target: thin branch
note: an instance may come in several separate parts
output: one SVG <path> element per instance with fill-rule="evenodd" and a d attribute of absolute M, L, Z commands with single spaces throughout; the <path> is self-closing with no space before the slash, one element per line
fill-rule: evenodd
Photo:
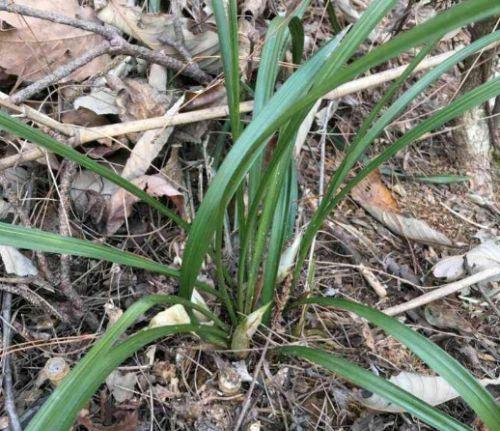
<path fill-rule="evenodd" d="M 17 414 L 13 392 L 13 381 L 10 360 L 10 356 L 7 352 L 10 346 L 11 332 L 11 310 L 12 294 L 8 292 L 5 292 L 3 298 L 2 312 L 3 328 L 3 349 L 4 353 L 3 368 L 3 380 L 5 409 L 9 418 L 10 426 L 11 431 L 23 431 Z"/>
<path fill-rule="evenodd" d="M 160 51 L 154 51 L 147 48 L 131 44 L 124 39 L 116 29 L 110 26 L 102 25 L 90 21 L 78 19 L 21 5 L 9 3 L 5 0 L 1 0 L 0 5 L 0 10 L 46 20 L 52 22 L 77 28 L 100 35 L 107 41 L 67 64 L 58 68 L 55 72 L 36 82 L 14 95 L 11 99 L 14 103 L 20 103 L 39 91 L 67 76 L 75 70 L 88 63 L 95 58 L 107 53 L 112 54 L 121 54 L 134 56 L 150 62 L 162 65 L 192 78 L 201 83 L 209 82 L 212 78 L 204 72 L 195 63 L 186 64 Z"/>
<path fill-rule="evenodd" d="M 60 257 L 60 291 L 69 301 L 73 309 L 75 318 L 80 319 L 83 317 L 92 330 L 96 330 L 99 326 L 99 321 L 95 315 L 90 310 L 86 314 L 84 303 L 81 297 L 73 286 L 71 279 L 71 257 L 63 253 Z M 59 232 L 61 236 L 71 236 L 71 230 L 69 224 L 69 211 L 70 207 L 69 196 L 69 192 L 73 178 L 76 173 L 76 163 L 67 160 L 62 169 L 61 179 L 59 189 L 60 200 L 59 213 Z"/>
<path fill-rule="evenodd" d="M 60 24 L 66 25 L 90 32 L 98 34 L 108 40 L 110 40 L 116 37 L 120 38 L 121 37 L 115 28 L 101 25 L 92 21 L 74 18 L 59 14 L 54 12 L 37 9 L 17 4 L 11 3 L 7 0 L 2 0 L 0 3 L 0 11 L 4 11 L 41 19 Z"/>
<path fill-rule="evenodd" d="M 39 80 L 19 91 L 10 97 L 11 103 L 18 104 L 25 101 L 42 90 L 68 76 L 73 72 L 81 67 L 86 65 L 96 58 L 111 51 L 111 44 L 106 40 L 94 48 L 87 51 L 81 56 L 59 67 L 53 72 Z"/>
<path fill-rule="evenodd" d="M 394 316 L 437 300 L 457 292 L 472 285 L 492 279 L 500 274 L 500 266 L 496 266 L 482 271 L 458 281 L 450 283 L 402 304 L 382 310 L 386 315 Z"/>
<path fill-rule="evenodd" d="M 173 116 L 164 116 L 109 125 L 105 126 L 88 128 L 60 123 L 26 105 L 16 107 L 4 99 L 0 93 L 0 105 L 17 113 L 21 113 L 31 120 L 42 125 L 52 128 L 62 133 L 76 138 L 67 143 L 73 147 L 95 140 L 103 138 L 110 138 L 134 132 L 142 132 L 148 130 L 187 124 L 226 117 L 229 112 L 228 106 L 224 105 L 181 113 Z M 325 95 L 324 99 L 335 99 L 380 85 L 396 78 L 406 69 L 407 64 L 399 67 L 354 80 L 344 84 Z M 33 161 L 43 156 L 44 151 L 36 148 L 19 154 L 0 159 L 0 171 L 23 162 Z M 431 57 L 423 61 L 415 68 L 414 73 L 436 66 L 458 51 L 455 50 Z M 251 112 L 253 108 L 253 100 L 240 103 L 240 112 L 245 113 Z M 499 43 L 495 43 L 485 48 L 489 50 L 495 48 Z"/>

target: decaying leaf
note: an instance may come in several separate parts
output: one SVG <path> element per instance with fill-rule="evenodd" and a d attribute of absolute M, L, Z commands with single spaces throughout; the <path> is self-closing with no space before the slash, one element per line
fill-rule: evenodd
<path fill-rule="evenodd" d="M 116 92 L 105 87 L 101 87 L 99 88 L 93 88 L 90 93 L 90 94 L 78 97 L 74 102 L 75 109 L 84 108 L 89 110 L 98 115 L 103 115 L 110 114 L 117 115 L 120 113 L 120 109 L 115 103 L 117 95 Z"/>
<path fill-rule="evenodd" d="M 394 233 L 403 237 L 420 243 L 441 246 L 453 247 L 453 242 L 442 233 L 432 228 L 424 221 L 413 218 L 406 217 L 393 213 L 388 212 L 381 210 L 377 207 L 368 205 L 362 205 L 371 215 L 382 223 Z"/>
<path fill-rule="evenodd" d="M 135 145 L 126 163 L 121 175 L 125 178 L 130 179 L 136 178 L 145 174 L 150 167 L 152 162 L 158 155 L 169 138 L 174 128 L 172 127 L 168 127 L 166 128 L 156 129 L 147 131 L 144 133 Z M 167 116 L 175 115 L 179 110 L 184 98 L 180 98 L 166 113 Z"/>
<path fill-rule="evenodd" d="M 131 372 L 132 373 L 123 373 L 118 370 L 114 370 L 106 379 L 106 384 L 108 388 L 117 402 L 120 403 L 132 399 L 134 396 L 134 388 L 137 382 L 136 374 Z"/>
<path fill-rule="evenodd" d="M 177 304 L 170 307 L 163 311 L 156 314 L 151 320 L 149 324 L 149 328 L 154 328 L 158 327 L 175 325 L 188 324 L 190 323 L 190 319 L 188 314 L 183 305 Z"/>
<path fill-rule="evenodd" d="M 265 0 L 245 0 L 241 8 L 241 10 L 244 15 L 251 14 L 254 18 L 258 18 L 264 11 L 267 5 L 267 1 Z"/>
<path fill-rule="evenodd" d="M 119 109 L 119 114 L 122 121 L 127 121 L 144 119 L 163 115 L 170 101 L 169 97 L 155 88 L 144 80 L 134 79 L 126 79 L 122 80 L 115 76 L 112 80 L 108 78 L 108 83 L 112 85 L 114 90 L 118 90 L 118 94 L 115 102 Z"/>
<path fill-rule="evenodd" d="M 451 385 L 444 379 L 438 376 L 430 376 L 406 372 L 401 372 L 400 374 L 390 377 L 389 381 L 397 386 L 429 404 L 433 406 L 439 405 L 458 397 L 459 395 Z M 359 400 L 364 406 L 374 410 L 396 413 L 404 412 L 405 410 L 382 397 L 367 391 L 361 391 Z M 484 386 L 500 383 L 500 379 L 483 379 L 479 382 Z"/>
<path fill-rule="evenodd" d="M 149 324 L 149 328 L 182 324 L 189 324 L 191 321 L 189 316 L 184 306 L 180 304 L 176 304 L 157 314 L 152 318 Z M 204 299 L 196 289 L 194 289 L 191 298 L 191 302 L 208 310 L 208 307 Z M 194 315 L 201 323 L 208 324 L 212 323 L 206 316 L 198 311 L 194 311 Z"/>
<path fill-rule="evenodd" d="M 281 283 L 290 273 L 294 265 L 295 260 L 300 244 L 302 237 L 302 233 L 298 233 L 295 237 L 291 245 L 284 250 L 281 255 L 277 275 L 277 283 Z"/>
<path fill-rule="evenodd" d="M 90 215 L 92 219 L 95 223 L 100 223 L 105 215 L 106 209 L 106 203 L 116 190 L 118 186 L 93 172 L 86 170 L 81 170 L 74 178 L 70 188 L 70 197 L 77 213 L 84 217 Z"/>
<path fill-rule="evenodd" d="M 128 35 L 138 40 L 143 44 L 154 49 L 162 49 L 168 55 L 182 59 L 173 48 L 160 42 L 161 36 L 166 35 L 172 40 L 176 40 L 173 24 L 174 15 L 143 13 L 141 8 L 121 5 L 116 2 L 110 2 L 99 11 L 98 16 L 103 22 L 116 27 Z M 194 58 L 199 57 L 201 67 L 208 72 L 218 72 L 220 68 L 220 63 L 217 58 L 219 50 L 217 32 L 210 30 L 199 31 L 199 25 L 190 19 L 182 18 L 182 29 L 186 47 Z"/>
<path fill-rule="evenodd" d="M 366 202 L 368 205 L 376 207 L 386 212 L 400 213 L 400 209 L 390 190 L 384 185 L 380 172 L 378 170 L 374 170 L 369 174 L 350 192 L 354 200 L 362 205 Z"/>
<path fill-rule="evenodd" d="M 394 233 L 407 239 L 426 244 L 451 247 L 454 244 L 444 234 L 432 228 L 425 221 L 400 215 L 399 206 L 389 190 L 385 186 L 382 181 L 380 172 L 377 170 L 371 173 L 355 187 L 351 192 L 351 196 L 370 214 Z"/>
<path fill-rule="evenodd" d="M 123 189 L 118 189 L 111 197 L 107 205 L 107 234 L 113 234 L 118 230 L 131 213 L 133 204 L 139 201 L 139 198 Z M 160 175 L 143 175 L 131 181 L 138 187 L 144 190 L 153 197 L 160 197 L 165 196 L 169 197 L 176 206 L 180 214 L 183 214 L 184 208 L 184 199 L 183 194 L 176 189 L 167 178 Z"/>
<path fill-rule="evenodd" d="M 433 268 L 433 275 L 438 278 L 446 278 L 447 281 L 452 281 L 460 278 L 468 273 L 473 274 L 495 266 L 500 266 L 500 237 L 488 239 L 465 254 L 447 257 L 438 262 Z M 495 281 L 500 279 L 499 277 L 490 281 Z"/>
<path fill-rule="evenodd" d="M 0 20 L 8 24 L 12 28 L 0 32 L 0 65 L 8 74 L 17 75 L 22 81 L 34 81 L 52 72 L 56 68 L 86 53 L 89 48 L 97 45 L 104 40 L 100 36 L 74 27 L 53 23 L 47 24 L 46 20 L 39 19 L 6 12 L 0 12 Z M 80 7 L 77 0 L 16 0 L 16 4 L 33 7 L 48 12 L 54 12 L 74 18 L 92 19 L 93 11 L 89 8 Z M 71 74 L 66 80 L 80 81 L 99 72 L 105 68 L 109 61 L 109 56 L 104 55 L 95 59 Z"/>
<path fill-rule="evenodd" d="M 473 333 L 473 326 L 453 308 L 449 306 L 444 302 L 440 302 L 434 302 L 427 305 L 424 309 L 424 316 L 428 323 L 438 328 L 445 329 L 452 329 L 460 331 L 462 333 Z"/>
<path fill-rule="evenodd" d="M 268 303 L 246 316 L 244 320 L 240 322 L 234 331 L 231 343 L 231 350 L 235 350 L 234 355 L 241 358 L 247 357 L 250 342 L 258 327 L 261 323 L 265 313 L 271 304 Z"/>
<path fill-rule="evenodd" d="M 79 424 L 85 427 L 89 431 L 136 431 L 138 428 L 138 414 L 137 409 L 131 412 L 127 412 L 124 418 L 119 421 L 116 425 L 104 426 L 105 425 L 96 424 L 91 421 L 89 417 L 79 417 L 78 420 Z"/>
<path fill-rule="evenodd" d="M 10 274 L 14 274 L 20 276 L 32 276 L 37 275 L 38 271 L 31 261 L 16 249 L 12 247 L 8 246 L 0 246 L 0 253 L 5 269 L 6 273 Z"/>

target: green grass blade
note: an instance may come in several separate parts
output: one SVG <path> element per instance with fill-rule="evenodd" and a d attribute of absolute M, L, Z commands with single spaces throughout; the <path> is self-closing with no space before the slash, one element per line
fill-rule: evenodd
<path fill-rule="evenodd" d="M 290 20 L 289 24 L 288 24 L 292 41 L 292 60 L 294 64 L 300 64 L 302 59 L 304 48 L 304 40 L 305 36 L 304 33 L 304 29 L 300 18 L 295 16 Z"/>
<path fill-rule="evenodd" d="M 459 62 L 488 45 L 500 39 L 500 30 L 476 41 L 448 58 L 435 68 L 426 74 L 392 104 L 375 123 L 360 139 L 356 139 L 347 152 L 345 157 L 329 183 L 322 202 L 313 216 L 304 235 L 301 245 L 294 274 L 294 283 L 297 283 L 301 268 L 316 233 L 320 228 L 324 220 L 339 201 L 340 195 L 334 198 L 335 194 L 357 161 L 359 161 L 366 149 L 373 141 L 396 116 L 428 87 L 450 68 Z M 415 139 L 419 130 L 419 126 L 405 136 Z M 426 120 L 422 123 L 426 128 L 433 123 Z M 453 106 L 461 106 L 454 101 Z M 436 123 L 437 127 L 444 123 Z M 350 191 L 357 182 L 352 184 Z M 340 196 L 346 196 L 345 192 Z M 365 174 L 370 171 L 364 170 Z"/>
<path fill-rule="evenodd" d="M 221 209 L 224 209 L 245 176 L 248 170 L 262 149 L 259 145 L 262 141 L 255 141 L 253 134 L 255 126 L 260 123 L 253 120 L 243 133 L 226 157 L 207 192 L 195 218 L 195 221 L 191 228 L 191 233 L 188 238 L 183 258 L 183 266 L 181 272 L 181 296 L 190 297 L 193 285 L 211 239 L 215 230 Z M 339 35 L 336 39 L 330 42 L 317 53 L 314 58 L 298 70 L 279 90 L 280 97 L 274 96 L 266 105 L 263 112 L 259 116 L 268 111 L 274 112 L 286 110 L 286 107 L 291 105 L 313 85 L 309 76 L 314 76 L 324 65 L 338 45 L 343 35 Z"/>
<path fill-rule="evenodd" d="M 333 3 L 333 0 L 327 0 L 327 6 L 326 4 L 328 17 L 331 25 L 332 26 L 333 34 L 337 34 L 341 31 L 341 27 L 337 17 Z"/>
<path fill-rule="evenodd" d="M 133 184 L 129 181 L 113 172 L 112 170 L 100 165 L 88 157 L 81 154 L 74 149 L 61 143 L 49 136 L 39 131 L 4 113 L 0 112 L 0 124 L 4 129 L 33 143 L 40 147 L 50 151 L 76 163 L 81 166 L 94 172 L 109 180 L 119 186 L 136 196 L 144 202 L 147 203 L 164 215 L 172 220 L 181 227 L 187 230 L 190 225 L 178 215 L 157 200 L 153 198 L 147 193 Z"/>
<path fill-rule="evenodd" d="M 21 227 L 6 223 L 0 222 L 0 244 L 23 249 L 27 249 L 37 251 L 85 257 L 98 260 L 104 260 L 115 263 L 146 270 L 177 278 L 180 278 L 180 271 L 163 264 L 158 263 L 147 258 L 106 245 L 93 243 L 91 241 L 62 236 L 42 231 L 37 229 Z M 219 292 L 205 284 L 197 282 L 196 285 L 199 289 L 220 298 Z"/>
<path fill-rule="evenodd" d="M 490 429 L 500 429 L 500 408 L 487 390 L 481 386 L 465 367 L 438 346 L 416 332 L 401 323 L 396 319 L 374 309 L 354 302 L 342 299 L 317 297 L 311 297 L 297 302 L 293 305 L 308 304 L 315 304 L 325 306 L 330 306 L 353 312 L 368 320 L 388 333 L 410 349 L 452 386 Z"/>
<path fill-rule="evenodd" d="M 92 242 L 45 232 L 37 229 L 22 227 L 0 222 L 0 244 L 23 249 L 85 257 L 98 260 L 104 260 L 119 264 L 142 269 L 174 277 L 179 277 L 179 271 L 146 258 L 102 244 L 97 244 Z"/>
<path fill-rule="evenodd" d="M 325 351 L 301 346 L 289 346 L 280 348 L 280 352 L 286 355 L 305 359 L 331 371 L 340 375 L 351 382 L 372 392 L 382 396 L 405 409 L 428 424 L 441 431 L 471 431 L 471 429 L 395 385 L 352 363 L 342 358 L 337 357 Z"/>
<path fill-rule="evenodd" d="M 380 167 L 379 169 L 382 174 L 388 176 L 392 176 L 402 178 L 408 180 L 421 182 L 433 184 L 451 184 L 469 181 L 472 177 L 458 175 L 448 174 L 419 176 L 407 174 L 398 171 L 390 168 Z"/>
<path fill-rule="evenodd" d="M 233 139 L 236 140 L 239 136 L 241 128 L 239 107 L 240 99 L 239 64 L 239 49 L 237 11 L 237 0 L 228 0 L 226 9 L 224 0 L 212 0 L 212 6 L 216 22 L 223 67 L 225 78 L 225 85 L 227 94 L 231 127 Z"/>
<path fill-rule="evenodd" d="M 226 347 L 226 342 L 220 339 L 219 332 L 209 327 L 197 325 L 175 325 L 140 331 L 123 342 L 115 346 L 108 340 L 107 349 L 102 350 L 102 344 L 94 346 L 54 391 L 49 399 L 31 421 L 25 431 L 67 431 L 73 423 L 78 413 L 85 405 L 110 373 L 126 359 L 139 349 L 152 342 L 168 335 L 194 333 L 211 342 L 216 342 L 222 346 Z"/>
<path fill-rule="evenodd" d="M 262 111 L 246 128 L 227 156 L 206 195 L 199 209 L 189 236 L 183 258 L 184 263 L 181 272 L 181 292 L 184 297 L 189 297 L 191 290 L 215 229 L 220 210 L 225 208 L 244 178 L 253 162 L 260 153 L 268 137 L 276 130 L 328 91 L 349 80 L 368 69 L 394 57 L 414 46 L 427 42 L 438 35 L 474 21 L 500 12 L 500 4 L 486 0 L 475 0 L 463 2 L 407 32 L 402 33 L 391 41 L 376 48 L 368 54 L 339 70 L 332 63 L 339 64 L 339 59 L 348 58 L 355 52 L 357 47 L 352 44 L 354 36 L 350 38 L 346 48 L 342 49 L 342 55 L 333 52 L 337 47 L 338 39 L 329 43 L 321 49 L 290 78 L 271 99 Z M 376 24 L 372 18 L 388 6 L 388 2 L 374 1 L 363 15 L 370 15 L 370 22 Z M 359 20 L 352 29 L 361 24 L 367 32 L 373 30 L 366 25 L 368 21 Z M 322 84 L 317 78 L 325 75 L 329 77 Z M 315 88 L 304 96 L 315 81 Z M 356 39 L 360 39 L 360 34 L 358 30 L 354 34 Z"/>

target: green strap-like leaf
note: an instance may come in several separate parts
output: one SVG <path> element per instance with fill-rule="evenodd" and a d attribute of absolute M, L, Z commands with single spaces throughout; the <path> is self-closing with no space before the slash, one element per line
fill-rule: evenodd
<path fill-rule="evenodd" d="M 314 304 L 334 307 L 353 312 L 364 318 L 384 330 L 410 349 L 443 378 L 453 387 L 491 430 L 500 430 L 500 408 L 487 390 L 481 386 L 465 367 L 438 346 L 416 332 L 401 323 L 396 319 L 372 308 L 343 299 L 316 297 L 312 297 L 295 302 L 293 306 L 304 304 Z M 390 399 L 390 401 L 402 406 L 395 399 Z"/>
<path fill-rule="evenodd" d="M 374 393 L 376 393 L 386 398 L 393 403 L 402 407 L 428 424 L 442 431 L 471 431 L 471 429 L 395 385 L 352 363 L 322 350 L 299 346 L 287 346 L 279 349 L 281 353 L 298 358 L 305 359 L 340 375 L 349 381 Z"/>
<path fill-rule="evenodd" d="M 129 181 L 86 156 L 81 154 L 74 149 L 61 143 L 49 136 L 23 123 L 17 119 L 0 111 L 0 126 L 6 130 L 29 141 L 38 146 L 50 151 L 76 163 L 81 166 L 98 174 L 126 190 L 154 208 L 186 230 L 189 228 L 189 224 L 174 212 Z"/>
<path fill-rule="evenodd" d="M 236 0 L 229 0 L 226 2 L 222 0 L 212 0 L 212 5 L 216 21 L 221 55 L 225 78 L 225 85 L 227 93 L 231 126 L 233 139 L 237 139 L 240 133 L 240 117 L 239 108 L 240 94 L 239 71 L 239 49 L 237 11 L 237 4 Z"/>
<path fill-rule="evenodd" d="M 176 325 L 144 330 L 139 332 L 114 347 L 112 341 L 104 338 L 94 346 L 53 392 L 49 398 L 28 425 L 25 431 L 67 431 L 73 423 L 78 413 L 85 405 L 110 373 L 126 359 L 146 345 L 165 336 L 177 334 L 195 333 L 207 340 L 225 347 L 227 342 L 220 338 L 219 332 L 209 327 L 198 325 Z"/>
<path fill-rule="evenodd" d="M 22 227 L 6 223 L 0 222 L 0 244 L 23 249 L 27 249 L 37 251 L 85 257 L 98 260 L 100 259 L 119 264 L 142 269 L 177 278 L 180 276 L 180 271 L 163 264 L 156 262 L 144 257 L 106 245 L 94 243 L 90 241 L 67 237 L 42 231 L 37 229 Z M 215 296 L 220 297 L 220 293 L 203 283 L 196 282 L 197 287 Z"/>

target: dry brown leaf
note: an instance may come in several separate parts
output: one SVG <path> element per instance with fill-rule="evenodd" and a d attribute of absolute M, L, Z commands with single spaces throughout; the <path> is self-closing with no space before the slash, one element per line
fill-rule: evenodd
<path fill-rule="evenodd" d="M 173 15 L 143 13 L 140 8 L 120 5 L 116 2 L 109 2 L 107 6 L 98 11 L 98 16 L 103 22 L 116 27 L 125 33 L 139 40 L 145 45 L 151 48 L 157 49 L 161 48 L 168 55 L 182 59 L 175 50 L 169 46 L 163 45 L 159 40 L 164 34 L 175 40 L 175 32 L 173 26 L 174 19 Z M 200 57 L 200 67 L 211 73 L 219 71 L 221 67 L 217 57 L 219 50 L 217 32 L 209 30 L 201 32 L 196 31 L 198 25 L 192 19 L 182 18 L 182 29 L 185 41 L 185 46 L 193 58 Z"/>
<path fill-rule="evenodd" d="M 182 109 L 183 112 L 198 109 L 207 108 L 213 106 L 222 105 L 226 103 L 226 93 L 223 80 L 207 88 L 202 88 L 199 90 L 191 90 L 186 92 L 186 102 Z"/>
<path fill-rule="evenodd" d="M 164 114 L 169 103 L 169 98 L 164 94 L 159 92 L 146 81 L 137 79 L 125 79 L 122 81 L 118 78 L 114 76 L 114 85 L 120 90 L 118 94 L 115 102 L 119 109 L 120 118 L 125 121 L 137 120 L 160 116 Z"/>
<path fill-rule="evenodd" d="M 152 162 L 158 155 L 168 140 L 174 128 L 172 127 L 166 127 L 168 128 L 155 129 L 147 131 L 143 134 L 135 145 L 126 163 L 121 175 L 127 179 L 133 179 L 145 174 L 150 167 Z M 180 98 L 166 113 L 167 116 L 171 116 L 177 114 L 183 102 L 183 98 Z"/>
<path fill-rule="evenodd" d="M 32 276 L 37 275 L 38 271 L 31 261 L 16 249 L 12 247 L 2 245 L 0 248 L 0 255 L 5 267 L 5 272 L 8 274 L 14 274 L 20 276 Z"/>
<path fill-rule="evenodd" d="M 99 223 L 104 215 L 106 205 L 106 201 L 110 198 L 117 188 L 115 184 L 93 172 L 85 170 L 81 170 L 74 178 L 70 188 L 70 197 L 78 214 L 83 217 L 87 216 L 90 214 L 95 223 Z"/>
<path fill-rule="evenodd" d="M 351 195 L 357 202 L 361 204 L 365 202 L 372 206 L 375 206 L 382 210 L 386 211 L 399 213 L 400 209 L 398 204 L 391 192 L 384 184 L 381 177 L 380 171 L 378 169 L 373 171 L 355 187 L 351 190 Z"/>
<path fill-rule="evenodd" d="M 427 403 L 433 406 L 438 405 L 458 397 L 459 395 L 451 385 L 444 379 L 438 376 L 429 376 L 406 372 L 401 373 L 388 379 L 392 383 Z M 379 395 L 363 391 L 359 399 L 362 404 L 371 409 L 379 411 L 391 412 L 395 413 L 404 412 L 405 410 L 399 406 L 392 403 Z M 498 384 L 499 379 L 480 379 L 481 385 L 486 386 L 492 384 Z"/>
<path fill-rule="evenodd" d="M 377 170 L 371 173 L 351 191 L 351 196 L 370 214 L 394 233 L 407 239 L 426 244 L 441 246 L 453 246 L 452 241 L 448 239 L 445 235 L 429 226 L 426 222 L 415 218 L 405 217 L 400 214 L 399 206 L 388 188 L 383 184 L 380 172 Z"/>
<path fill-rule="evenodd" d="M 106 426 L 98 424 L 93 423 L 88 417 L 79 417 L 78 420 L 79 424 L 85 427 L 89 431 L 136 431 L 138 428 L 138 414 L 136 410 L 132 412 L 128 412 L 122 420 L 118 424 L 114 425 Z"/>
<path fill-rule="evenodd" d="M 139 201 L 139 198 L 122 189 L 118 189 L 112 196 L 107 205 L 107 234 L 113 234 L 118 230 L 131 213 L 133 204 Z M 152 196 L 157 197 L 167 196 L 171 199 L 178 209 L 179 213 L 183 214 L 184 206 L 184 199 L 183 194 L 179 191 L 164 177 L 160 175 L 145 175 L 130 181 L 138 187 L 144 190 Z"/>
<path fill-rule="evenodd" d="M 28 17 L 23 17 L 14 13 L 0 12 L 0 20 L 5 22 L 13 28 L 0 32 L 0 65 L 8 74 L 17 75 L 22 81 L 33 81 L 41 78 L 51 72 L 56 68 L 86 53 L 90 47 L 95 46 L 104 40 L 101 36 L 72 27 L 54 23 L 49 23 L 45 20 Z M 89 8 L 81 8 L 76 0 L 16 0 L 16 4 L 33 7 L 48 12 L 52 11 L 69 17 L 91 19 L 93 11 Z M 109 62 L 109 56 L 105 55 L 95 59 L 71 74 L 66 80 L 80 81 L 103 70 Z"/>
<path fill-rule="evenodd" d="M 390 230 L 394 233 L 404 238 L 425 244 L 440 246 L 453 247 L 453 242 L 442 233 L 429 226 L 429 224 L 424 221 L 414 218 L 410 218 L 382 210 L 377 207 L 366 204 L 362 207 L 368 211 L 371 215 L 386 226 Z"/>
<path fill-rule="evenodd" d="M 117 402 L 120 403 L 132 399 L 134 396 L 134 388 L 137 382 L 137 378 L 135 373 L 123 373 L 118 370 L 114 370 L 106 379 L 106 384 L 108 388 Z"/>

